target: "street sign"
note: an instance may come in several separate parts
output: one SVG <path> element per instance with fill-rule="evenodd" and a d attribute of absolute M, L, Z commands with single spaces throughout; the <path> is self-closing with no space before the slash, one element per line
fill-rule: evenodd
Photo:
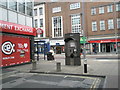
<path fill-rule="evenodd" d="M 43 34 L 43 30 L 40 28 L 37 29 L 37 34 Z"/>
<path fill-rule="evenodd" d="M 80 37 L 80 42 L 81 44 L 86 43 L 86 37 Z"/>

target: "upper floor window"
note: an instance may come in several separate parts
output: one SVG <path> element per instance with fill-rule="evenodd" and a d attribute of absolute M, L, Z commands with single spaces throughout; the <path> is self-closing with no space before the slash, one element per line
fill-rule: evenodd
<path fill-rule="evenodd" d="M 104 12 L 104 7 L 99 7 L 99 14 L 103 14 Z"/>
<path fill-rule="evenodd" d="M 81 29 L 80 16 L 79 14 L 74 14 L 76 15 L 72 15 L 71 18 L 72 31 L 72 33 L 80 33 Z"/>
<path fill-rule="evenodd" d="M 34 16 L 37 16 L 37 9 L 34 9 Z"/>
<path fill-rule="evenodd" d="M 107 5 L 107 12 L 113 12 L 113 5 L 109 5 L 108 7 Z"/>
<path fill-rule="evenodd" d="M 25 13 L 25 0 L 20 0 L 19 2 L 18 0 L 19 12 L 24 13 Z"/>
<path fill-rule="evenodd" d="M 73 3 L 71 4 L 70 5 L 70 10 L 75 9 L 81 8 L 80 7 L 80 3 Z"/>
<path fill-rule="evenodd" d="M 28 3 L 28 0 L 27 0 L 26 4 L 27 3 L 26 7 L 27 5 L 26 10 L 27 8 L 27 15 L 33 16 L 31 15 L 33 15 L 32 10 L 32 6 L 33 8 L 32 4 L 33 4 L 30 0 Z"/>
<path fill-rule="evenodd" d="M 35 23 L 35 27 L 38 28 L 38 20 L 36 18 Z"/>
<path fill-rule="evenodd" d="M 17 12 L 17 1 L 15 0 L 9 0 L 9 9 L 16 10 Z"/>
<path fill-rule="evenodd" d="M 43 19 L 40 19 L 40 27 L 43 27 Z"/>
<path fill-rule="evenodd" d="M 100 30 L 105 30 L 105 22 L 106 21 L 102 20 L 100 22 Z"/>
<path fill-rule="evenodd" d="M 52 8 L 52 13 L 62 12 L 61 11 L 61 7 L 54 7 L 56 8 Z"/>
<path fill-rule="evenodd" d="M 108 29 L 114 29 L 114 24 L 113 19 L 109 19 L 108 22 Z"/>
<path fill-rule="evenodd" d="M 39 8 L 39 15 L 43 15 L 43 8 Z"/>
<path fill-rule="evenodd" d="M 94 21 L 92 23 L 92 31 L 97 31 L 97 23 L 98 22 Z"/>
<path fill-rule="evenodd" d="M 62 37 L 63 36 L 63 32 L 62 21 L 62 16 L 58 16 L 56 17 L 52 17 L 52 31 L 53 37 Z"/>
<path fill-rule="evenodd" d="M 0 6 L 8 7 L 7 6 L 7 0 L 0 0 Z"/>
<path fill-rule="evenodd" d="M 96 8 L 91 8 L 91 15 L 95 15 L 96 13 Z"/>
<path fill-rule="evenodd" d="M 120 3 L 117 3 L 116 6 L 116 11 L 120 11 Z"/>
<path fill-rule="evenodd" d="M 119 28 L 120 30 L 120 18 L 117 18 L 117 28 Z"/>

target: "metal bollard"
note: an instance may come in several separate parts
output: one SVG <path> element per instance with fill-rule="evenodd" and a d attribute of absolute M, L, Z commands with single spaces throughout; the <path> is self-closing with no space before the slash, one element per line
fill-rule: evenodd
<path fill-rule="evenodd" d="M 32 60 L 32 70 L 36 70 L 36 61 L 34 60 Z"/>
<path fill-rule="evenodd" d="M 56 69 L 58 72 L 61 71 L 61 64 L 62 63 L 58 62 L 56 64 Z"/>

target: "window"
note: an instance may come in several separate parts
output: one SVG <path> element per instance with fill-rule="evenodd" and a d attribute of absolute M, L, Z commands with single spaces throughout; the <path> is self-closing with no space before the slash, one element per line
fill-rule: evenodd
<path fill-rule="evenodd" d="M 99 7 L 99 14 L 103 14 L 104 12 L 104 7 Z"/>
<path fill-rule="evenodd" d="M 52 9 L 52 13 L 62 12 L 61 11 L 61 7 L 56 7 Z"/>
<path fill-rule="evenodd" d="M 4 0 L 0 0 L 0 6 L 8 7 L 7 6 L 7 0 L 2 1 Z"/>
<path fill-rule="evenodd" d="M 53 37 L 62 37 L 63 36 L 63 32 L 62 29 L 63 31 L 62 24 L 62 16 L 58 16 L 56 17 L 52 17 L 52 25 L 53 29 L 52 27 L 53 35 Z"/>
<path fill-rule="evenodd" d="M 117 18 L 117 28 L 119 28 L 120 30 L 120 18 Z"/>
<path fill-rule="evenodd" d="M 96 13 L 96 8 L 92 8 L 91 11 L 91 15 L 95 15 Z"/>
<path fill-rule="evenodd" d="M 18 0 L 19 12 L 24 13 L 25 13 L 25 0 L 20 0 L 19 2 Z"/>
<path fill-rule="evenodd" d="M 17 12 L 17 1 L 15 0 L 9 0 L 9 9 L 16 10 Z"/>
<path fill-rule="evenodd" d="M 34 9 L 34 16 L 37 16 L 37 9 Z"/>
<path fill-rule="evenodd" d="M 27 5 L 26 10 L 27 8 L 27 15 L 33 16 L 31 15 L 33 15 L 32 12 L 32 6 L 33 8 L 32 4 L 33 4 L 30 0 L 28 3 L 28 0 L 27 0 L 26 4 L 27 3 L 26 7 Z"/>
<path fill-rule="evenodd" d="M 100 30 L 105 30 L 105 22 L 106 21 L 102 20 L 100 22 Z"/>
<path fill-rule="evenodd" d="M 36 18 L 35 23 L 35 27 L 37 28 L 38 27 L 38 23 Z"/>
<path fill-rule="evenodd" d="M 43 19 L 40 19 L 40 27 L 43 27 Z"/>
<path fill-rule="evenodd" d="M 39 8 L 39 14 L 42 15 L 43 15 L 43 8 Z"/>
<path fill-rule="evenodd" d="M 114 6 L 111 5 L 107 6 L 107 12 L 113 12 L 113 7 Z"/>
<path fill-rule="evenodd" d="M 70 4 L 70 10 L 76 9 L 80 8 L 80 3 L 72 3 L 74 4 Z"/>
<path fill-rule="evenodd" d="M 76 15 L 72 15 L 71 18 L 72 29 L 72 33 L 80 33 L 81 29 L 80 19 L 80 15 L 78 14 L 74 14 Z"/>
<path fill-rule="evenodd" d="M 97 23 L 98 22 L 94 21 L 92 23 L 92 31 L 97 31 Z"/>
<path fill-rule="evenodd" d="M 109 19 L 108 22 L 108 29 L 114 29 L 114 24 L 113 19 Z"/>
<path fill-rule="evenodd" d="M 119 3 L 117 4 L 116 5 L 116 11 L 120 11 L 120 3 Z"/>

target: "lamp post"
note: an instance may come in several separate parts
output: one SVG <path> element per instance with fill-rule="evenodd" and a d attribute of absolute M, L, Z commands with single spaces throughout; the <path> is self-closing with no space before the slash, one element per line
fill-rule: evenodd
<path fill-rule="evenodd" d="M 84 0 L 82 0 L 82 15 L 81 13 L 82 19 L 82 24 L 83 36 L 85 39 L 85 28 L 84 25 L 85 27 L 84 15 L 85 17 L 84 12 Z M 84 46 L 83 49 L 84 62 L 84 73 L 87 73 L 87 65 L 86 52 L 86 42 L 84 42 L 83 45 Z"/>
<path fill-rule="evenodd" d="M 117 37 L 117 29 L 116 20 L 117 22 L 116 15 L 116 7 L 115 9 L 116 4 L 115 0 L 114 1 L 114 15 L 113 13 L 114 17 L 114 21 L 115 31 L 115 40 L 116 48 L 115 46 L 116 50 L 116 54 L 118 54 L 118 50 Z"/>

